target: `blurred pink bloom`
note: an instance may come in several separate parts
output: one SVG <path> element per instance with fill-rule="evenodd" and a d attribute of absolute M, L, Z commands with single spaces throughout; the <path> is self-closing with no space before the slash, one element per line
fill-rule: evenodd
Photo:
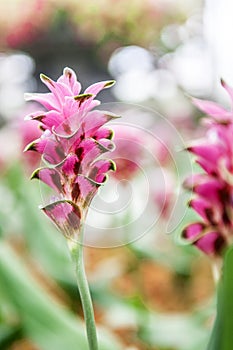
<path fill-rule="evenodd" d="M 170 216 L 172 211 L 175 200 L 175 193 L 174 189 L 176 188 L 175 181 L 173 174 L 167 171 L 165 167 L 164 169 L 161 168 L 163 175 L 164 182 L 159 183 L 153 191 L 153 194 L 152 192 L 154 202 L 158 209 L 159 209 L 161 217 L 165 220 L 169 219 Z"/>
<path fill-rule="evenodd" d="M 112 131 L 103 125 L 117 116 L 105 111 L 93 110 L 100 102 L 95 99 L 96 95 L 103 89 L 113 85 L 115 81 L 106 81 L 94 84 L 89 87 L 80 95 L 81 85 L 77 80 L 75 73 L 69 68 L 65 68 L 63 74 L 56 82 L 41 74 L 41 79 L 51 92 L 44 94 L 27 94 L 26 99 L 38 102 L 44 106 L 47 111 L 42 110 L 30 114 L 26 119 L 34 120 L 39 122 L 42 133 L 41 137 L 28 145 L 26 150 L 35 151 L 42 155 L 45 166 L 34 171 L 31 178 L 38 178 L 58 193 L 56 198 L 42 209 L 67 237 L 76 237 L 87 213 L 88 207 L 98 188 L 105 181 L 107 171 L 115 169 L 115 165 L 110 159 L 99 159 L 103 153 L 113 150 Z"/>
<path fill-rule="evenodd" d="M 17 129 L 19 136 L 18 134 L 21 144 L 21 153 L 29 143 L 38 138 L 41 136 L 41 131 L 39 128 L 38 122 L 33 120 L 29 120 L 27 123 L 27 127 L 25 127 L 25 123 L 22 119 L 22 115 L 23 117 L 26 114 L 32 113 L 34 111 L 38 108 L 38 103 L 27 103 L 17 116 L 17 120 L 16 125 Z M 23 154 L 23 159 L 25 162 L 27 167 L 31 171 L 37 167 L 39 166 L 40 160 L 40 154 L 39 154 L 35 152 L 31 152 L 28 154 Z"/>
<path fill-rule="evenodd" d="M 129 180 L 133 178 L 137 173 L 142 163 L 143 153 L 143 142 L 145 142 L 145 135 L 138 129 L 133 128 L 133 129 L 126 125 L 114 125 L 112 128 L 114 132 L 114 142 L 116 146 L 115 150 L 112 153 L 112 158 L 116 164 L 116 170 L 113 174 L 114 177 L 119 180 Z"/>
<path fill-rule="evenodd" d="M 7 2 L 1 9 L 3 12 L 2 16 L 8 16 L 7 19 L 5 26 L 4 24 L 5 20 L 4 19 L 2 31 L 2 36 L 1 40 L 5 41 L 8 46 L 13 48 L 17 48 L 21 46 L 27 44 L 31 44 L 35 40 L 39 39 L 45 32 L 49 26 L 51 22 L 51 17 L 54 10 L 52 5 L 49 1 L 43 0 L 33 0 L 27 3 L 23 0 L 19 1 L 11 2 L 8 6 Z M 9 9 L 11 12 L 12 16 L 9 16 Z M 22 7 L 25 11 L 20 11 Z"/>
<path fill-rule="evenodd" d="M 205 172 L 196 174 L 186 180 L 185 185 L 188 189 L 192 189 L 194 193 L 194 197 L 189 204 L 200 216 L 202 221 L 190 224 L 183 232 L 183 236 L 208 255 L 220 255 L 225 247 L 233 242 L 233 234 L 232 236 L 233 223 L 233 144 L 232 140 L 233 136 L 233 112 L 229 112 L 219 106 L 215 103 L 208 101 L 201 101 L 195 99 L 194 102 L 201 110 L 209 114 L 208 125 L 208 131 L 203 139 L 188 147 L 188 151 L 196 155 L 196 161 Z M 222 81 L 222 84 L 233 100 L 233 90 Z"/>

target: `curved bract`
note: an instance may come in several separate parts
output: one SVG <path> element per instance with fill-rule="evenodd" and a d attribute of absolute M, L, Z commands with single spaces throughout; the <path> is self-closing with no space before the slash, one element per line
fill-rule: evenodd
<path fill-rule="evenodd" d="M 25 98 L 29 101 L 33 100 L 41 104 L 46 110 L 39 110 L 29 115 L 24 119 L 37 120 L 42 131 L 41 137 L 32 142 L 26 147 L 24 151 L 34 151 L 40 153 L 45 165 L 35 170 L 30 178 L 41 180 L 58 194 L 42 209 L 63 233 L 68 238 L 77 238 L 81 224 L 85 218 L 88 208 L 99 187 L 104 183 L 109 170 L 115 170 L 115 165 L 113 161 L 101 157 L 104 153 L 114 150 L 112 139 L 113 132 L 104 125 L 109 121 L 119 117 L 108 112 L 93 109 L 101 103 L 94 98 L 100 91 L 113 85 L 115 81 L 105 81 L 94 84 L 81 93 L 81 85 L 77 80 L 75 72 L 69 68 L 65 68 L 62 75 L 56 82 L 42 74 L 41 79 L 51 92 L 42 94 L 26 94 Z"/>
<path fill-rule="evenodd" d="M 190 241 L 205 253 L 212 256 L 216 256 L 221 255 L 225 248 L 233 242 L 233 145 L 232 141 L 233 135 L 233 112 L 225 110 L 224 108 L 213 102 L 194 99 L 194 104 L 209 116 L 206 118 L 207 128 L 207 132 L 204 138 L 189 146 L 187 150 L 196 156 L 196 161 L 203 170 L 203 172 L 190 177 L 185 182 L 185 187 L 193 191 L 194 195 L 188 205 L 200 215 L 202 221 L 192 223 L 185 228 L 183 232 L 183 237 Z M 222 80 L 222 85 L 225 89 L 233 102 L 233 89 Z"/>

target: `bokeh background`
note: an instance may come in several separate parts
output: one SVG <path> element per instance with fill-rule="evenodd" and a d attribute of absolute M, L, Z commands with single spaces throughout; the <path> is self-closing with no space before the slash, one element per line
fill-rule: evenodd
<path fill-rule="evenodd" d="M 112 89 L 101 92 L 99 97 L 105 109 L 121 114 L 122 119 L 112 124 L 115 134 L 116 149 L 112 156 L 117 165 L 116 174 L 110 174 L 109 181 L 92 204 L 86 226 L 85 262 L 94 304 L 101 349 L 154 350 L 189 350 L 204 349 L 208 341 L 215 314 L 215 290 L 211 262 L 194 248 L 186 245 L 179 237 L 183 226 L 195 218 L 184 206 L 190 197 L 181 187 L 186 174 L 195 171 L 195 166 L 184 150 L 187 143 L 203 134 L 202 115 L 192 105 L 190 97 L 213 98 L 227 105 L 228 101 L 220 87 L 220 77 L 233 84 L 232 55 L 232 6 L 230 0 L 129 0 L 85 0 L 0 0 L 0 350 L 42 350 L 87 349 L 82 312 L 73 270 L 65 240 L 38 208 L 46 196 L 46 189 L 28 178 L 41 161 L 32 153 L 23 154 L 24 147 L 41 134 L 32 121 L 24 121 L 24 117 L 39 107 L 24 101 L 24 92 L 46 92 L 38 76 L 42 72 L 56 80 L 61 74 L 64 67 L 68 66 L 75 70 L 84 88 L 96 81 L 114 79 L 118 82 Z"/>

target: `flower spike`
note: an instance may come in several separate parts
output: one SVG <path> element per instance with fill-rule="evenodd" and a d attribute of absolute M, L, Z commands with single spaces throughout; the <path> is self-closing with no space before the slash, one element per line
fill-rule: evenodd
<path fill-rule="evenodd" d="M 55 82 L 44 74 L 40 75 L 41 80 L 51 92 L 43 94 L 25 94 L 26 100 L 39 102 L 46 110 L 32 113 L 25 118 L 37 121 L 41 127 L 42 133 L 40 138 L 31 142 L 24 150 L 40 153 L 45 166 L 38 169 L 33 172 L 31 179 L 38 179 L 53 189 L 59 195 L 58 199 L 42 208 L 44 212 L 68 238 L 77 239 L 81 225 L 86 216 L 90 203 L 100 187 L 107 179 L 107 171 L 115 171 L 115 163 L 110 160 L 101 158 L 101 154 L 114 150 L 114 145 L 112 141 L 113 132 L 104 126 L 109 120 L 119 117 L 111 113 L 92 109 L 100 102 L 94 99 L 101 90 L 112 86 L 115 81 L 105 81 L 94 84 L 81 93 L 81 85 L 77 80 L 75 72 L 66 66 L 63 71 L 63 75 Z"/>

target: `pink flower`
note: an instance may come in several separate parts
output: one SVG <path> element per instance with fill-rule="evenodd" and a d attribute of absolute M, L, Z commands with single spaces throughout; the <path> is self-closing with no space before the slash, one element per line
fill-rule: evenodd
<path fill-rule="evenodd" d="M 143 157 L 146 157 L 143 153 L 143 142 L 145 142 L 145 136 L 141 130 L 133 128 L 127 125 L 113 125 L 114 137 L 114 142 L 116 146 L 115 150 L 112 153 L 112 158 L 116 164 L 116 170 L 113 175 L 117 180 L 122 180 L 124 179 L 129 180 L 133 178 L 137 174 L 140 169 Z"/>
<path fill-rule="evenodd" d="M 195 99 L 194 102 L 201 110 L 209 114 L 207 133 L 203 139 L 188 147 L 188 151 L 196 155 L 196 161 L 203 170 L 203 173 L 197 174 L 187 179 L 185 183 L 185 187 L 193 190 L 194 196 L 188 205 L 195 210 L 202 220 L 199 222 L 192 223 L 183 230 L 183 237 L 194 244 L 201 250 L 207 254 L 212 256 L 221 255 L 225 247 L 233 242 L 233 170 L 233 112 L 229 112 L 219 106 L 215 103 L 208 101 L 203 101 Z M 222 81 L 222 84 L 233 101 L 233 90 Z"/>
<path fill-rule="evenodd" d="M 161 171 L 162 169 L 163 179 L 165 181 L 158 184 L 160 185 L 155 187 L 152 193 L 152 197 L 155 204 L 158 209 L 163 220 L 168 220 L 172 212 L 173 206 L 175 202 L 175 192 L 174 190 L 176 186 L 175 181 L 173 174 L 169 172 L 166 168 L 160 168 Z"/>
<path fill-rule="evenodd" d="M 76 77 L 75 73 L 69 68 L 65 68 L 63 74 L 56 82 L 41 74 L 41 79 L 51 92 L 44 94 L 27 94 L 25 99 L 39 102 L 47 111 L 41 110 L 31 114 L 25 118 L 39 121 L 42 132 L 41 137 L 28 145 L 25 150 L 37 151 L 41 156 L 46 165 L 34 171 L 32 178 L 40 179 L 57 193 L 56 199 L 42 209 L 67 237 L 77 238 L 80 226 L 84 221 L 90 203 L 100 186 L 105 182 L 107 171 L 115 169 L 115 165 L 111 160 L 99 158 L 104 153 L 113 150 L 112 131 L 104 126 L 109 120 L 118 117 L 110 113 L 92 109 L 101 103 L 94 98 L 103 89 L 113 85 L 115 81 L 106 81 L 94 84 L 81 93 L 81 86 Z"/>

